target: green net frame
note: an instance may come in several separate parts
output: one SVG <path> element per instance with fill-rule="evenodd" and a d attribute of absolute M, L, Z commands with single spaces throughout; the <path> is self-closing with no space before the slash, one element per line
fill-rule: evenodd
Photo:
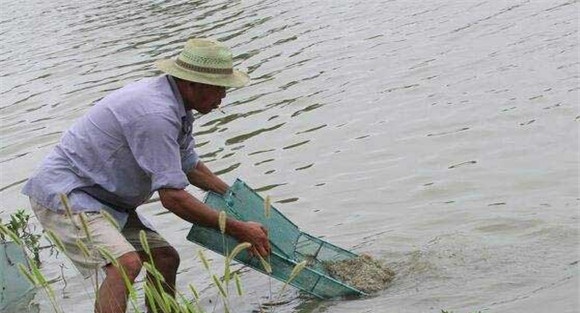
<path fill-rule="evenodd" d="M 224 196 L 211 192 L 206 195 L 204 202 L 209 206 L 217 210 L 224 211 L 229 215 L 239 220 L 259 222 L 268 229 L 272 252 L 268 260 L 272 269 L 272 273 L 268 274 L 261 265 L 259 259 L 252 257 L 245 251 L 239 254 L 234 260 L 283 282 L 287 282 L 294 267 L 306 259 L 307 265 L 289 284 L 305 292 L 322 299 L 341 297 L 366 295 L 365 293 L 345 283 L 330 276 L 325 267 L 325 262 L 332 262 L 346 260 L 358 257 L 356 254 L 301 231 L 296 225 L 275 208 L 271 206 L 269 217 L 265 216 L 264 199 L 238 178 Z M 188 235 L 187 239 L 222 255 L 226 256 L 238 243 L 232 236 L 224 235 L 218 230 L 193 224 Z"/>

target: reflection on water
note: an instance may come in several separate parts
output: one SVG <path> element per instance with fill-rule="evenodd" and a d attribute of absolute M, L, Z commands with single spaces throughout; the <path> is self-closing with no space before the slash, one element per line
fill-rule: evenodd
<path fill-rule="evenodd" d="M 392 287 L 374 297 L 355 301 L 312 302 L 293 295 L 288 303 L 277 305 L 275 312 L 382 312 L 385 307 L 401 312 L 453 310 L 458 312 L 479 310 L 524 311 L 549 303 L 549 310 L 577 312 L 578 234 L 578 69 L 578 2 L 565 0 L 545 1 L 461 1 L 457 2 L 384 0 L 360 1 L 287 1 L 281 0 L 217 1 L 19 1 L 5 0 L 0 11 L 1 64 L 0 105 L 1 217 L 29 204 L 18 192 L 30 173 L 66 129 L 97 100 L 130 81 L 155 74 L 153 60 L 173 56 L 188 37 L 215 37 L 233 48 L 237 65 L 251 73 L 252 81 L 249 87 L 229 90 L 223 111 L 197 117 L 194 125 L 197 148 L 203 160 L 229 182 L 239 176 L 267 196 L 299 226 L 336 244 L 376 256 L 395 266 L 400 274 Z M 192 283 L 215 296 L 195 256 L 197 248 L 184 240 L 189 227 L 153 201 L 143 208 L 181 253 L 180 288 Z M 270 291 L 268 278 L 246 271 L 243 276 L 247 295 L 239 300 L 240 313 L 255 310 Z M 63 298 L 63 307 L 92 308 L 90 284 L 75 277 L 68 288 L 87 291 Z M 59 273 L 63 258 L 49 261 L 43 270 Z M 43 313 L 50 311 L 47 302 L 40 301 Z M 189 189 L 195 196 L 203 196 L 196 188 Z"/>

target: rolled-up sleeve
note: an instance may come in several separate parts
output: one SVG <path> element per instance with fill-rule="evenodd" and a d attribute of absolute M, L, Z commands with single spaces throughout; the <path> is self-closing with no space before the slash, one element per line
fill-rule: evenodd
<path fill-rule="evenodd" d="M 185 154 L 182 158 L 182 169 L 183 173 L 187 174 L 191 169 L 196 167 L 199 160 L 199 156 L 197 154 L 194 150 L 188 150 L 190 151 L 185 151 L 189 154 Z"/>
<path fill-rule="evenodd" d="M 186 175 L 192 168 L 196 167 L 199 160 L 199 157 L 194 148 L 195 142 L 191 133 L 192 132 L 188 132 L 185 136 L 184 140 L 180 148 L 181 162 L 182 166 L 182 170 Z"/>
<path fill-rule="evenodd" d="M 126 130 L 130 135 L 126 136 L 128 144 L 135 159 L 144 172 L 148 174 L 151 180 L 151 190 L 156 191 L 162 188 L 184 189 L 189 184 L 187 178 L 180 165 L 182 164 L 180 146 L 177 140 L 181 125 L 169 116 L 165 116 L 161 114 L 147 114 L 130 124 L 125 126 Z"/>
<path fill-rule="evenodd" d="M 194 148 L 195 146 L 195 141 L 192 132 L 192 128 L 187 126 L 189 126 L 193 123 L 194 119 L 193 115 L 189 111 L 183 119 L 182 117 L 182 130 L 187 130 L 182 134 L 183 136 L 180 140 L 180 151 L 182 164 L 182 168 L 183 172 L 187 174 L 191 169 L 196 167 L 199 160 L 199 157 Z M 184 124 L 186 127 L 183 127 Z"/>

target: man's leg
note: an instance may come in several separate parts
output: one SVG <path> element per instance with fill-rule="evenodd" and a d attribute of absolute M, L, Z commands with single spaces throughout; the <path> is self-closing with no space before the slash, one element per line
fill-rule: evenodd
<path fill-rule="evenodd" d="M 129 215 L 127 222 L 122 232 L 125 237 L 135 248 L 138 252 L 142 262 L 153 263 L 158 271 L 163 277 L 165 282 L 161 284 L 162 290 L 157 290 L 158 286 L 153 276 L 148 274 L 146 278 L 146 282 L 148 286 L 159 292 L 163 291 L 172 296 L 175 296 L 175 290 L 176 274 L 179 266 L 180 260 L 178 252 L 158 233 L 146 227 L 135 212 Z M 149 258 L 141 241 L 141 231 L 144 231 L 151 254 L 152 262 Z M 151 313 L 151 309 L 149 303 L 150 299 L 146 299 L 146 305 Z"/>
<path fill-rule="evenodd" d="M 103 256 L 99 248 L 107 250 L 111 256 L 115 257 L 125 271 L 130 282 L 134 281 L 141 269 L 141 260 L 138 253 L 133 245 L 127 241 L 123 234 L 112 224 L 100 214 L 95 212 L 87 212 L 83 220 L 78 213 L 73 214 L 71 219 L 62 212 L 56 212 L 44 207 L 31 199 L 31 208 L 34 212 L 38 220 L 46 231 L 50 231 L 61 240 L 66 254 L 85 279 L 89 277 L 99 268 L 103 268 L 106 276 L 97 293 L 95 304 L 95 312 L 101 313 L 118 312 L 125 313 L 128 290 L 120 271 L 112 265 L 108 265 L 108 259 Z M 84 219 L 91 237 L 87 236 L 85 228 L 81 227 Z M 85 250 L 81 249 L 79 242 L 83 243 L 89 251 L 88 256 Z"/>
<path fill-rule="evenodd" d="M 161 283 L 164 292 L 174 297 L 175 293 L 176 276 L 180 261 L 178 252 L 172 246 L 165 246 L 151 249 L 153 261 L 157 270 L 163 277 L 165 281 Z M 157 284 L 154 277 L 147 273 L 147 283 L 151 287 L 157 289 Z M 149 256 L 144 252 L 140 251 L 141 258 L 145 262 L 149 260 Z M 150 304 L 147 302 L 147 307 L 150 313 L 151 311 Z"/>
<path fill-rule="evenodd" d="M 116 260 L 119 262 L 119 268 L 111 264 L 104 267 L 105 274 L 106 276 L 101 285 L 97 293 L 95 304 L 95 313 L 122 313 L 126 312 L 128 293 L 128 288 L 122 273 L 125 273 L 130 284 L 133 284 L 141 269 L 142 265 L 140 257 L 137 252 L 130 252 L 123 255 Z"/>

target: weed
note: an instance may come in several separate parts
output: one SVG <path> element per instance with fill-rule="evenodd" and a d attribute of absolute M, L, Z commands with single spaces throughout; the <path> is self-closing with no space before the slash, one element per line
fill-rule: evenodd
<path fill-rule="evenodd" d="M 10 216 L 10 220 L 7 224 L 2 224 L 2 220 L 0 218 L 0 224 L 2 228 L 0 232 L 0 241 L 5 242 L 7 236 L 12 240 L 21 246 L 33 256 L 32 258 L 36 265 L 40 266 L 40 259 L 39 255 L 41 234 L 33 233 L 30 229 L 29 220 L 31 216 L 21 209 Z"/>

